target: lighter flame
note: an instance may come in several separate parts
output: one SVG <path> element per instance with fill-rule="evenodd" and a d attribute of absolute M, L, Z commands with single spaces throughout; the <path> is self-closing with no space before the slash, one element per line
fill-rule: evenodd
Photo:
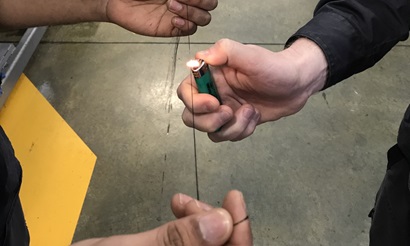
<path fill-rule="evenodd" d="M 191 60 L 186 63 L 186 64 L 189 68 L 193 68 L 201 66 L 200 65 L 200 64 L 198 60 Z"/>

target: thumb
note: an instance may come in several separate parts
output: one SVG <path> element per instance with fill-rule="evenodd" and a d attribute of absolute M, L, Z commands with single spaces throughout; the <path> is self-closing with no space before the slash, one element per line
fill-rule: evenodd
<path fill-rule="evenodd" d="M 203 51 L 196 52 L 196 58 L 204 60 L 207 63 L 213 66 L 220 66 L 225 65 L 235 69 L 241 68 L 244 64 L 248 63 L 249 57 L 252 54 L 247 54 L 248 49 L 246 49 L 246 45 L 229 39 L 221 39 L 208 49 Z"/>
<path fill-rule="evenodd" d="M 222 245 L 227 242 L 231 235 L 233 227 L 232 223 L 232 219 L 229 213 L 224 209 L 218 208 L 207 212 L 193 215 L 167 223 L 153 230 L 143 233 L 145 238 L 142 242 L 145 242 L 145 245 L 186 246 L 196 245 L 203 246 L 217 246 Z"/>

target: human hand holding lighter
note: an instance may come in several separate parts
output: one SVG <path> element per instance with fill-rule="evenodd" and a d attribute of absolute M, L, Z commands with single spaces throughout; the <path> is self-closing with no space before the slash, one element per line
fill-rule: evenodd
<path fill-rule="evenodd" d="M 274 121 L 286 116 L 294 114 L 302 109 L 311 95 L 323 88 L 327 75 L 327 62 L 321 49 L 313 42 L 307 39 L 300 38 L 289 47 L 279 52 L 274 52 L 259 46 L 242 44 L 228 39 L 222 39 L 208 49 L 197 53 L 196 58 L 201 59 L 212 67 L 212 77 L 218 89 L 219 96 L 223 100 L 223 104 L 208 95 L 201 93 L 196 93 L 192 85 L 192 76 L 186 78 L 180 85 L 177 92 L 179 97 L 184 103 L 186 107 L 182 115 L 183 122 L 188 126 L 208 133 L 209 138 L 215 142 L 228 141 L 239 141 L 251 135 L 259 124 L 270 121 Z"/>

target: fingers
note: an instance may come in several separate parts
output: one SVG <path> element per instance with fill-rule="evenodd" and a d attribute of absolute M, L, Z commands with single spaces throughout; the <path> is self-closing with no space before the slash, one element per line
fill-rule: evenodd
<path fill-rule="evenodd" d="M 186 245 L 215 246 L 223 245 L 240 246 L 247 246 L 252 245 L 252 237 L 250 225 L 247 215 L 245 203 L 241 192 L 237 191 L 230 191 L 225 197 L 223 204 L 223 208 L 212 209 L 210 205 L 198 201 L 186 195 L 180 194 L 175 195 L 172 200 L 172 206 L 174 213 L 179 214 L 183 218 L 170 222 L 152 230 L 137 234 L 113 236 L 105 238 L 99 238 L 91 239 L 79 242 L 73 245 L 83 246 L 90 245 L 96 246 L 113 245 L 142 245 L 165 246 L 182 246 Z"/>
<path fill-rule="evenodd" d="M 203 93 L 198 93 L 195 82 L 192 82 L 193 78 L 189 75 L 179 86 L 177 90 L 178 97 L 182 100 L 186 107 L 182 115 L 182 119 L 185 124 L 190 127 L 194 127 L 200 131 L 209 132 L 213 132 L 229 121 L 233 116 L 233 112 L 231 108 L 224 105 L 220 105 L 218 100 L 213 96 Z M 193 119 L 193 112 L 195 116 Z"/>
<path fill-rule="evenodd" d="M 201 245 L 205 246 L 212 245 L 223 245 L 229 238 L 232 231 L 233 224 L 232 223 L 232 219 L 229 213 L 224 209 L 219 208 L 209 211 L 189 216 L 166 224 L 158 228 L 148 232 L 147 238 L 156 238 L 157 242 L 156 244 L 148 243 L 140 245 L 170 245 Z"/>
<path fill-rule="evenodd" d="M 204 51 L 197 52 L 196 58 L 205 60 L 209 64 L 215 66 L 220 66 L 225 65 L 230 67 L 234 69 L 246 67 L 243 65 L 248 63 L 253 60 L 248 57 L 256 55 L 248 49 L 246 49 L 246 45 L 240 43 L 229 39 L 221 39 L 208 49 Z"/>
<path fill-rule="evenodd" d="M 248 104 L 242 105 L 234 114 L 233 109 L 226 105 L 220 105 L 215 111 L 209 112 L 205 105 L 208 101 L 207 100 L 215 99 L 214 97 L 207 95 L 196 95 L 194 98 L 194 108 L 196 108 L 194 118 L 191 110 L 192 106 L 187 105 L 182 114 L 182 119 L 185 125 L 192 127 L 200 131 L 209 133 L 208 136 L 213 142 L 230 141 L 239 141 L 253 134 L 261 119 L 261 115 L 259 111 L 251 105 Z M 201 112 L 203 113 L 197 113 L 197 111 Z M 217 129 L 221 129 L 218 132 Z"/>
<path fill-rule="evenodd" d="M 210 211 L 213 207 L 209 205 L 184 194 L 179 193 L 179 194 L 174 195 L 171 201 L 171 207 L 172 211 L 176 218 L 180 218 L 184 217 L 201 212 L 208 211 Z"/>
<path fill-rule="evenodd" d="M 181 36 L 185 36 L 194 34 L 197 30 L 197 26 L 196 24 L 192 22 L 181 18 L 177 16 L 174 16 L 171 21 L 174 27 L 171 32 L 171 36 L 176 36 L 174 37 Z"/>
<path fill-rule="evenodd" d="M 80 246 L 97 246 L 120 245 L 126 246 L 137 245 L 168 246 L 189 246 L 193 245 L 204 246 L 215 246 L 224 245 L 230 237 L 233 228 L 232 217 L 225 209 L 217 208 L 209 211 L 200 213 L 170 222 L 150 231 L 129 235 L 121 235 L 102 238 L 91 239 L 79 242 L 73 245 Z"/>
<path fill-rule="evenodd" d="M 230 141 L 238 141 L 243 139 L 253 134 L 256 127 L 260 120 L 260 112 L 251 105 L 247 104 L 241 106 L 235 113 L 234 117 L 228 122 L 223 125 L 220 131 L 207 133 L 209 137 L 213 142 Z M 214 122 L 206 122 L 211 125 L 217 120 L 210 118 L 212 117 L 204 114 L 204 121 L 209 121 L 214 120 Z M 195 120 L 195 128 L 197 128 L 198 124 L 203 123 L 199 120 Z"/>
<path fill-rule="evenodd" d="M 217 7 L 218 1 L 216 0 L 168 0 L 167 2 L 168 10 L 172 13 L 176 15 L 171 20 L 172 24 L 175 28 L 171 32 L 171 36 L 183 36 L 190 35 L 196 32 L 198 26 L 205 26 L 209 24 L 212 18 L 209 12 Z"/>
<path fill-rule="evenodd" d="M 195 114 L 193 118 L 192 113 L 186 108 L 185 108 L 182 115 L 182 120 L 187 126 L 192 127 L 200 131 L 205 132 L 214 132 L 219 129 L 229 121 L 233 117 L 233 113 L 231 108 L 225 105 L 221 105 L 216 111 L 211 113 L 205 114 Z"/>
<path fill-rule="evenodd" d="M 252 245 L 252 234 L 245 203 L 242 193 L 238 191 L 234 190 L 229 192 L 225 197 L 223 204 L 223 208 L 224 208 L 231 214 L 234 226 L 232 234 L 230 239 L 227 245 L 243 246 L 247 246 Z"/>
<path fill-rule="evenodd" d="M 217 110 L 220 105 L 218 100 L 214 97 L 210 95 L 206 94 L 199 94 L 197 89 L 196 84 L 192 75 L 187 76 L 179 86 L 177 90 L 177 94 L 180 100 L 182 100 L 185 105 L 189 110 L 189 111 L 201 114 L 202 113 L 208 113 Z"/>
<path fill-rule="evenodd" d="M 137 245 L 168 246 L 189 246 L 193 245 L 206 246 L 216 246 L 223 245 L 229 238 L 232 232 L 233 225 L 231 215 L 224 209 L 218 208 L 215 209 L 186 217 L 170 222 L 152 230 L 137 234 L 113 236 L 105 238 L 85 240 L 74 244 L 77 246 L 83 246 L 90 245 L 97 246 L 120 245 L 126 246 Z"/>
<path fill-rule="evenodd" d="M 225 245 L 244 246 L 251 246 L 253 241 L 249 218 L 246 209 L 245 201 L 241 192 L 234 190 L 229 192 L 228 192 L 224 199 L 222 207 L 230 214 L 233 228 L 230 235 L 229 240 Z M 207 213 L 214 211 L 216 210 L 209 205 L 196 200 L 189 196 L 182 194 L 176 194 L 172 199 L 171 206 L 172 210 L 177 217 L 183 217 L 190 216 Z"/>
<path fill-rule="evenodd" d="M 177 90 L 178 97 L 183 101 L 186 107 L 182 114 L 182 119 L 185 125 L 192 127 L 200 131 L 207 132 L 209 133 L 209 138 L 215 142 L 228 141 L 238 141 L 252 135 L 257 125 L 260 123 L 261 115 L 259 111 L 251 105 L 247 104 L 240 106 L 234 114 L 232 108 L 226 105 L 220 105 L 216 98 L 207 94 L 198 94 L 196 87 L 194 88 L 190 81 L 190 77 L 187 77 L 180 85 Z M 215 131 L 221 128 L 221 130 L 216 132 Z"/>
<path fill-rule="evenodd" d="M 211 15 L 208 11 L 212 10 L 216 1 L 212 0 L 213 1 L 193 1 L 169 0 L 167 1 L 169 11 L 179 16 L 177 19 L 187 20 L 199 26 L 204 26 L 209 24 L 211 20 Z M 181 21 L 177 27 L 183 28 L 184 26 L 179 25 L 183 23 Z"/>
<path fill-rule="evenodd" d="M 261 72 L 270 69 L 271 59 L 273 52 L 260 46 L 252 45 L 247 45 L 228 39 L 221 39 L 208 49 L 203 51 L 196 52 L 196 58 L 201 59 L 213 66 L 224 66 L 232 71 L 238 71 L 247 76 L 259 76 Z"/>
<path fill-rule="evenodd" d="M 218 1 L 216 0 L 177 0 L 181 3 L 191 6 L 199 8 L 205 10 L 209 11 L 213 10 L 217 7 L 218 3 Z"/>

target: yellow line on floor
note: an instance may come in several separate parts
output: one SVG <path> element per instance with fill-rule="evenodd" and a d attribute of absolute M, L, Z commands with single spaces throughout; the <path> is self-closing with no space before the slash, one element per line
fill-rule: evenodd
<path fill-rule="evenodd" d="M 92 152 L 39 92 L 27 77 L 22 75 L 0 113 L 0 123 L 13 144 L 16 155 L 23 168 L 23 182 L 20 194 L 23 208 L 30 233 L 32 246 L 65 246 L 70 244 L 73 236 L 96 160 L 96 156 Z"/>

